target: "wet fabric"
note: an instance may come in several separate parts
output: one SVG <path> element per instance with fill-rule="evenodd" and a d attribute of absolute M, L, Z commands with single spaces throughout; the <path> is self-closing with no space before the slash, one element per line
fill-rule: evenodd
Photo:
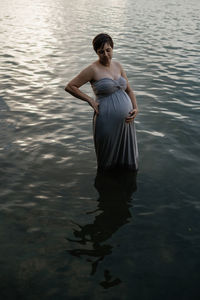
<path fill-rule="evenodd" d="M 93 90 L 96 96 L 96 99 L 99 103 L 99 114 L 94 114 L 94 141 L 97 158 L 98 169 L 109 169 L 117 167 L 120 167 L 137 170 L 138 168 L 138 151 L 135 127 L 134 122 L 128 123 L 125 122 L 125 118 L 128 117 L 130 111 L 133 109 L 131 100 L 125 91 L 127 84 L 126 79 L 121 76 L 116 80 L 109 78 L 103 78 L 92 83 Z"/>

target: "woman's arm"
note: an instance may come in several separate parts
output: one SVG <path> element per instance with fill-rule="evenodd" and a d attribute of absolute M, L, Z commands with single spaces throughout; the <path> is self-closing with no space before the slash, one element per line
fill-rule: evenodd
<path fill-rule="evenodd" d="M 86 94 L 81 91 L 80 88 L 81 86 L 90 81 L 93 79 L 93 69 L 91 65 L 90 65 L 79 73 L 79 74 L 68 83 L 65 88 L 65 91 L 69 93 L 75 97 L 84 101 L 88 102 L 89 105 L 93 108 L 96 113 L 98 113 L 98 104 L 94 99 L 90 97 Z"/>
<path fill-rule="evenodd" d="M 135 118 L 138 113 L 138 108 L 136 98 L 134 93 L 130 86 L 126 73 L 123 69 L 121 65 L 120 64 L 121 70 L 121 75 L 126 79 L 127 83 L 126 93 L 127 93 L 130 98 L 132 103 L 133 109 L 129 114 L 130 115 L 126 118 L 126 122 L 128 122 L 128 123 L 134 120 Z"/>

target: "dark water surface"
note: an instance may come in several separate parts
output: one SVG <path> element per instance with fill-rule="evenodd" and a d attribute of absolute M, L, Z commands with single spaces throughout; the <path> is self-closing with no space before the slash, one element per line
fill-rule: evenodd
<path fill-rule="evenodd" d="M 200 4 L 198 0 L 175 1 L 89 0 L 34 0 L 2 0 L 0 4 L 0 123 L 1 127 L 0 142 L 0 226 L 0 299 L 57 300 L 70 299 L 177 300 L 200 299 L 200 199 L 199 195 L 200 145 L 199 133 L 200 91 L 200 33 Z M 126 71 L 131 85 L 135 90 L 140 112 L 137 117 L 136 124 L 140 158 L 140 168 L 137 176 L 133 173 L 96 174 L 96 162 L 92 134 L 92 110 L 87 104 L 65 93 L 63 89 L 67 81 L 96 58 L 91 45 L 92 38 L 102 30 L 112 34 L 115 44 L 114 58 L 120 60 Z M 92 96 L 90 84 L 82 89 Z"/>

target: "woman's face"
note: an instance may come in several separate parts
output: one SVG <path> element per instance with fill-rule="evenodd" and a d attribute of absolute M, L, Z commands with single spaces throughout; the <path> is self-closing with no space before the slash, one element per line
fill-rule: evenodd
<path fill-rule="evenodd" d="M 109 65 L 110 61 L 111 61 L 112 57 L 113 50 L 109 43 L 105 43 L 103 47 L 97 50 L 97 54 L 99 57 L 99 61 L 104 65 Z"/>

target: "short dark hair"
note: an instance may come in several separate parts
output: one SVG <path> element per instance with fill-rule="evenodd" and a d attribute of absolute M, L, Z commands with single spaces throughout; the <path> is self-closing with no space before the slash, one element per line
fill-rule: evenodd
<path fill-rule="evenodd" d="M 108 34 L 104 33 L 101 33 L 99 34 L 94 38 L 92 44 L 93 42 L 93 47 L 96 53 L 98 49 L 102 49 L 106 43 L 109 43 L 112 48 L 114 47 L 114 44 L 112 39 Z"/>

